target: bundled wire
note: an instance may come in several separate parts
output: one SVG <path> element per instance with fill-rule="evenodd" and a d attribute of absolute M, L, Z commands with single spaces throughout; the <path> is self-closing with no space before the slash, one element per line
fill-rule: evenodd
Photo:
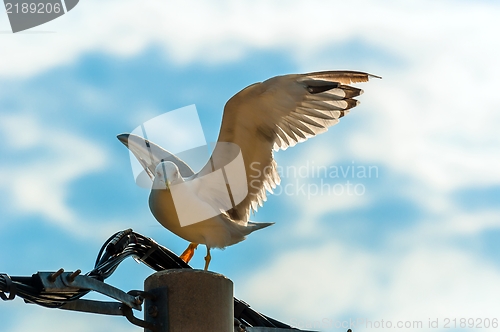
<path fill-rule="evenodd" d="M 88 272 L 86 276 L 102 281 L 112 275 L 122 261 L 129 257 L 135 258 L 154 270 L 159 271 L 170 269 L 180 269 L 185 268 L 190 269 L 191 267 L 170 250 L 151 239 L 128 229 L 114 234 L 103 244 L 97 256 L 94 269 Z M 0 299 L 5 300 L 12 300 L 16 295 L 23 298 L 28 303 L 32 303 L 51 308 L 58 308 L 71 301 L 76 300 L 90 292 L 85 289 L 62 292 L 49 292 L 44 290 L 43 285 L 38 274 L 34 274 L 30 277 L 11 277 L 5 274 L 0 274 Z M 235 317 L 243 326 L 254 327 L 265 327 L 292 328 L 288 325 L 280 322 L 255 311 L 243 301 L 234 298 L 234 309 Z"/>
<path fill-rule="evenodd" d="M 110 276 L 116 269 L 121 262 L 128 257 L 132 256 L 154 270 L 159 271 L 169 269 L 190 268 L 190 266 L 181 259 L 174 253 L 167 248 L 158 244 L 153 240 L 140 234 L 134 232 L 130 229 L 116 233 L 105 242 L 97 257 L 94 269 L 86 275 L 97 278 L 102 281 Z"/>

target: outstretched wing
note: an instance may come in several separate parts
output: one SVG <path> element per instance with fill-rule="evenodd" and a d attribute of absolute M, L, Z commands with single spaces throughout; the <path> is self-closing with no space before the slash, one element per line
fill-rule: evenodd
<path fill-rule="evenodd" d="M 325 131 L 359 103 L 354 99 L 364 91 L 346 84 L 368 81 L 369 77 L 378 77 L 367 73 L 348 71 L 326 71 L 303 74 L 295 74 L 275 77 L 265 81 L 248 86 L 230 99 L 225 106 L 219 138 L 211 159 L 197 176 L 202 176 L 214 170 L 214 160 L 220 165 L 230 162 L 222 142 L 234 143 L 241 149 L 246 175 L 248 193 L 242 201 L 234 203 L 234 207 L 227 213 L 235 220 L 247 221 L 252 210 L 256 211 L 266 199 L 266 191 L 271 192 L 279 184 L 280 180 L 273 154 L 273 150 L 285 149 Z"/>
<path fill-rule="evenodd" d="M 193 170 L 183 161 L 173 154 L 152 142 L 133 134 L 119 134 L 117 137 L 134 155 L 152 180 L 154 180 L 154 174 L 156 166 L 162 161 L 170 161 L 177 165 L 178 168 L 182 177 L 189 177 L 195 174 Z"/>

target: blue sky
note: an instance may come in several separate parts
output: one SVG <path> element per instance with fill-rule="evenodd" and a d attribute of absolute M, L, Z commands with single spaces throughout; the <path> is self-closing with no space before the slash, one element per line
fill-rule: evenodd
<path fill-rule="evenodd" d="M 115 136 L 165 112 L 195 103 L 207 141 L 217 139 L 224 102 L 247 85 L 281 74 L 321 70 L 348 69 L 366 71 L 384 77 L 361 85 L 361 104 L 326 133 L 275 155 L 279 165 L 284 167 L 282 185 L 293 193 L 272 195 L 252 220 L 277 222 L 274 226 L 252 234 L 246 241 L 226 249 L 213 251 L 211 269 L 234 280 L 235 294 L 269 316 L 305 328 L 332 332 L 336 322 L 352 319 L 424 322 L 425 331 L 428 319 L 439 319 L 441 330 L 445 318 L 498 318 L 495 311 L 500 284 L 499 236 L 500 232 L 499 112 L 500 42 L 496 36 L 500 7 L 494 2 L 418 1 L 282 2 L 198 2 L 194 5 L 153 1 L 140 5 L 134 0 L 102 2 L 87 0 L 61 18 L 32 30 L 51 33 L 0 34 L 0 153 L 1 273 L 26 276 L 41 270 L 90 270 L 101 244 L 115 231 L 132 228 L 181 254 L 188 244 L 163 228 L 153 218 L 147 205 L 148 191 L 135 185 L 127 151 Z M 4 331 L 64 331 L 73 323 L 76 331 L 140 331 L 120 317 L 105 317 L 52 310 L 26 305 L 20 300 L 0 303 L 0 318 Z M 354 167 L 376 167 L 377 176 L 345 178 L 294 176 L 285 167 Z M 131 260 L 124 263 L 108 281 L 125 290 L 142 288 L 142 281 L 153 271 Z M 345 185 L 346 180 L 363 187 L 363 195 L 302 193 L 297 188 L 315 188 L 322 183 Z M 191 266 L 202 269 L 204 249 L 198 249 Z M 10 30 L 6 15 L 0 12 L 0 31 Z M 354 330 L 371 330 L 362 324 Z"/>

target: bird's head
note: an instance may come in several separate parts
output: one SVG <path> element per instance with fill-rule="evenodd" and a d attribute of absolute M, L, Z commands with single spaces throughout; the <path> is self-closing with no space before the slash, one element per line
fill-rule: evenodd
<path fill-rule="evenodd" d="M 179 169 L 173 162 L 168 161 L 164 161 L 159 163 L 156 167 L 154 177 L 153 185 L 153 189 L 165 189 L 170 190 L 171 185 L 173 185 L 184 182 L 180 174 Z"/>

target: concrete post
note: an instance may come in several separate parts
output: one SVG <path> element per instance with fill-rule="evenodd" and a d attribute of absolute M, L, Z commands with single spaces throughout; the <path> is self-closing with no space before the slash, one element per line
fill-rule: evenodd
<path fill-rule="evenodd" d="M 144 291 L 155 294 L 155 300 L 146 299 L 145 306 L 145 320 L 157 326 L 157 332 L 192 332 L 196 331 L 211 332 L 234 332 L 234 324 L 233 284 L 231 280 L 220 274 L 207 271 L 184 269 L 172 269 L 158 272 L 148 277 L 145 281 Z"/>

